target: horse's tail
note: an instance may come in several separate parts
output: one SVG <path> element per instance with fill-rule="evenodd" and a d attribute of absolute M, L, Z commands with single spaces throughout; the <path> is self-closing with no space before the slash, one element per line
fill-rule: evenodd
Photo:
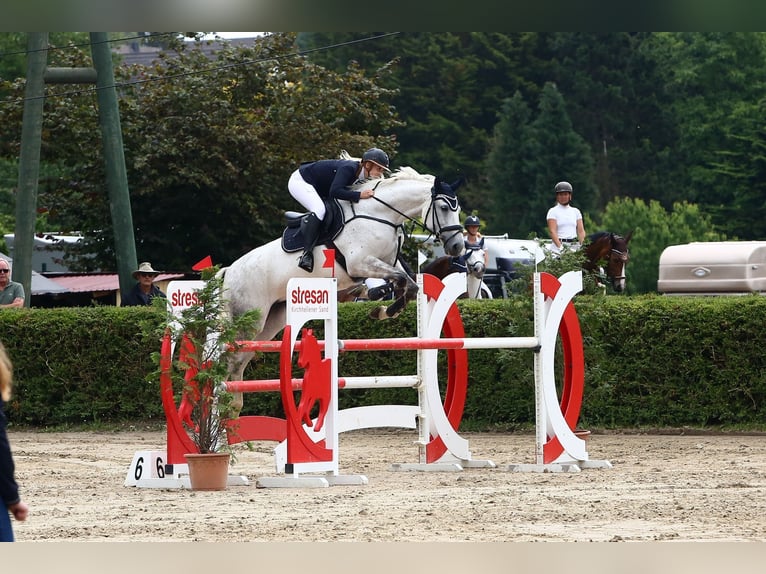
<path fill-rule="evenodd" d="M 218 279 L 223 278 L 228 267 L 223 267 L 215 274 L 215 278 Z"/>

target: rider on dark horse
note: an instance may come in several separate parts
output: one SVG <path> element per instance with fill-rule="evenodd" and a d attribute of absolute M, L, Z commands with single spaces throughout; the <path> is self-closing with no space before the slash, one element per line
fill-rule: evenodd
<path fill-rule="evenodd" d="M 489 255 L 487 250 L 485 249 L 484 238 L 479 230 L 481 222 L 478 216 L 474 215 L 469 215 L 464 222 L 465 233 L 464 240 L 466 252 L 464 256 L 464 260 L 467 260 L 470 255 L 470 250 L 484 250 L 484 264 L 485 268 L 489 266 Z"/>
<path fill-rule="evenodd" d="M 363 153 L 361 161 L 343 159 L 318 161 L 303 163 L 291 176 L 288 183 L 289 192 L 309 213 L 301 219 L 301 231 L 305 239 L 305 248 L 298 264 L 300 268 L 311 273 L 314 265 L 313 250 L 318 240 L 326 212 L 324 199 L 341 199 L 355 202 L 372 197 L 375 189 L 366 189 L 359 191 L 350 190 L 349 186 L 370 179 L 382 178 L 384 171 L 389 171 L 389 158 L 385 152 L 377 148 L 372 148 Z"/>

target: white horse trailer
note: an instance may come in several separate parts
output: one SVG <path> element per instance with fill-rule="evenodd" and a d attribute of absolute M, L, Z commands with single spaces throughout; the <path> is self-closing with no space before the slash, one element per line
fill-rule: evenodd
<path fill-rule="evenodd" d="M 695 242 L 667 247 L 661 255 L 659 265 L 658 292 L 669 295 L 711 295 L 761 293 L 766 292 L 766 241 L 724 241 L 722 242 Z"/>

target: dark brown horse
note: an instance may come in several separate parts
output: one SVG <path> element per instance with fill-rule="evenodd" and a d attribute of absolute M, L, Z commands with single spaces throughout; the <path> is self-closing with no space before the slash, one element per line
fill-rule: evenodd
<path fill-rule="evenodd" d="M 625 269 L 630 258 L 628 244 L 632 235 L 632 231 L 624 237 L 608 231 L 603 231 L 589 235 L 584 248 L 586 259 L 583 268 L 609 281 L 615 292 L 624 292 L 626 285 L 626 278 Z"/>
<path fill-rule="evenodd" d="M 473 299 L 492 298 L 492 294 L 483 283 L 483 277 L 486 270 L 484 263 L 484 251 L 480 249 L 468 249 L 463 255 L 454 257 L 448 256 L 441 256 L 428 263 L 421 268 L 421 273 L 428 273 L 442 279 L 451 274 L 460 272 L 465 273 L 467 282 L 466 291 L 466 296 Z"/>

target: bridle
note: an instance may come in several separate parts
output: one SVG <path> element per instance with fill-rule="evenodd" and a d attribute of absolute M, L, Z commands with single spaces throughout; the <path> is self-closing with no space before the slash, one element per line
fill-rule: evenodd
<path fill-rule="evenodd" d="M 607 262 L 611 261 L 613 257 L 617 260 L 623 263 L 622 269 L 625 270 L 625 265 L 629 260 L 629 252 L 627 248 L 623 251 L 620 250 L 612 246 L 608 255 L 607 256 Z M 611 277 L 612 280 L 622 280 L 626 278 L 625 274 L 623 273 L 620 275 Z M 610 234 L 610 239 L 611 245 L 614 245 L 617 235 L 616 237 L 614 233 Z"/>
<path fill-rule="evenodd" d="M 430 212 L 432 224 L 430 229 L 427 225 L 422 225 L 423 228 L 433 235 L 441 236 L 449 232 L 453 232 L 444 243 L 448 243 L 455 235 L 462 234 L 463 225 L 459 224 L 442 226 L 438 216 L 438 210 L 435 209 L 436 202 L 439 201 L 446 203 L 451 212 L 457 212 L 459 205 L 456 195 L 436 192 L 435 185 L 431 191 L 432 198 L 424 220 L 428 221 Z"/>
<path fill-rule="evenodd" d="M 434 207 L 436 203 L 440 201 L 446 203 L 452 212 L 456 212 L 460 208 L 456 195 L 437 192 L 435 185 L 431 190 L 431 200 L 422 223 L 404 213 L 392 205 L 381 199 L 377 196 L 373 194 L 372 198 L 379 202 L 409 221 L 415 226 L 427 231 L 429 235 L 436 236 L 440 236 L 446 233 L 453 232 L 448 241 L 452 239 L 455 235 L 462 233 L 462 225 L 459 224 L 442 226 L 438 216 L 438 211 Z M 364 217 L 388 224 L 394 227 L 399 227 L 399 226 L 387 221 L 367 216 Z M 430 226 L 428 225 L 429 215 L 431 222 Z"/>

